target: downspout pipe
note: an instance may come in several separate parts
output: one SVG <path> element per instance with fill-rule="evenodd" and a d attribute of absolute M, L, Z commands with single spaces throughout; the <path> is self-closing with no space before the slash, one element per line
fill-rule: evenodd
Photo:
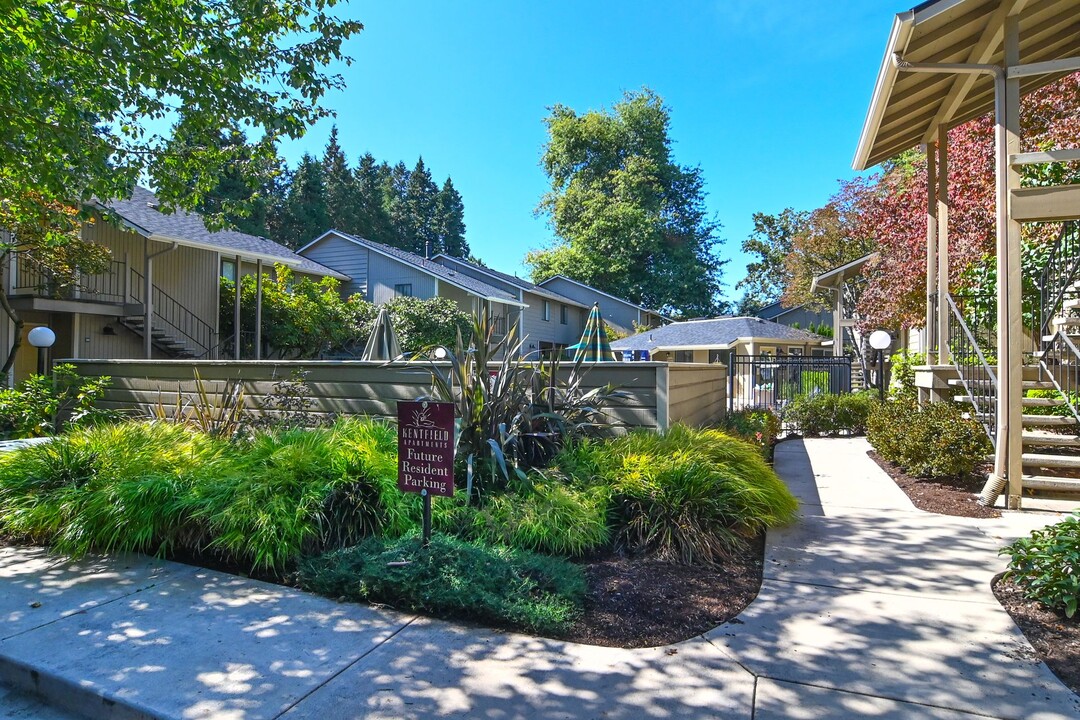
<path fill-rule="evenodd" d="M 172 242 L 170 246 L 156 252 L 147 254 L 145 259 L 144 288 L 144 344 L 146 360 L 152 359 L 152 338 L 153 334 L 152 319 L 154 314 L 152 293 L 153 287 L 152 275 L 153 267 L 153 260 L 160 256 L 170 253 L 178 249 L 180 243 Z"/>
<path fill-rule="evenodd" d="M 904 60 L 898 52 L 892 55 L 893 65 L 902 72 L 946 74 L 977 74 L 993 76 L 995 85 L 996 217 L 997 285 L 997 310 L 998 400 L 996 409 L 997 429 L 995 440 L 994 470 L 982 492 L 980 500 L 984 502 L 992 494 L 991 504 L 1004 488 L 1006 483 L 1008 442 L 1010 431 L 1008 404 L 1013 391 L 1008 369 L 1004 364 L 1012 361 L 1009 353 L 1011 342 L 1009 335 L 1010 320 L 1006 301 L 1008 276 L 1011 270 L 1009 266 L 1008 217 L 1008 154 L 1006 124 L 1006 69 L 1000 66 L 988 64 L 938 63 L 914 63 Z"/>

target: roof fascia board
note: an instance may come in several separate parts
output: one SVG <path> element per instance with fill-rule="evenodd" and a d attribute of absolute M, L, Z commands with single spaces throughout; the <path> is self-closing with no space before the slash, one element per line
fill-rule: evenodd
<path fill-rule="evenodd" d="M 925 2 L 913 9 L 909 14 L 913 12 L 915 24 L 917 24 L 931 20 L 942 14 L 946 13 L 970 0 L 938 0 L 935 2 Z"/>
<path fill-rule="evenodd" d="M 898 70 L 893 63 L 892 59 L 895 52 L 903 55 L 913 32 L 916 21 L 915 10 L 896 15 L 877 78 L 852 165 L 853 169 L 860 171 L 866 169 L 866 163 L 886 109 L 887 103 L 898 75 Z M 951 4 L 963 0 L 947 0 Z M 932 9 L 927 6 L 924 10 Z"/>
<path fill-rule="evenodd" d="M 670 321 L 670 317 L 664 315 L 658 311 L 649 309 L 626 300 L 597 289 L 584 283 L 580 282 L 561 274 L 550 277 L 537 285 L 541 286 L 545 286 L 545 284 L 557 278 L 560 278 L 585 289 L 592 291 L 628 306 L 660 317 Z"/>
<path fill-rule="evenodd" d="M 452 280 L 438 275 L 417 264 L 408 261 L 382 250 L 371 243 L 342 232 L 334 230 L 329 230 L 315 240 L 296 251 L 298 253 L 321 241 L 329 236 L 333 235 L 385 257 L 402 264 L 408 264 L 423 273 L 437 280 L 454 286 L 470 295 L 482 300 L 517 306 L 527 307 L 528 306 L 510 298 L 484 295 Z"/>
<path fill-rule="evenodd" d="M 537 285 L 533 288 L 528 288 L 510 281 L 505 278 L 491 272 L 486 268 L 482 267 L 444 253 L 440 253 L 432 258 L 433 261 L 443 257 L 460 266 L 465 266 L 475 270 L 497 281 L 511 284 L 519 289 L 519 299 L 524 292 L 529 292 L 537 295 L 582 308 L 589 307 L 575 300 L 559 295 L 553 291 L 548 290 Z M 545 292 L 537 292 L 538 289 Z"/>
<path fill-rule="evenodd" d="M 146 238 L 153 241 L 176 244 L 220 253 L 228 257 L 234 257 L 238 256 L 243 260 L 262 260 L 285 265 L 291 267 L 298 266 L 300 261 L 284 257 L 234 248 L 212 243 L 208 243 L 156 233 L 152 233 Z"/>
<path fill-rule="evenodd" d="M 849 271 L 855 271 L 859 270 L 868 262 L 878 256 L 878 252 L 874 252 L 814 277 L 812 280 L 811 290 L 812 292 L 819 288 L 833 288 L 835 286 L 826 282 L 835 279 L 839 280 L 836 285 L 842 284 Z"/>

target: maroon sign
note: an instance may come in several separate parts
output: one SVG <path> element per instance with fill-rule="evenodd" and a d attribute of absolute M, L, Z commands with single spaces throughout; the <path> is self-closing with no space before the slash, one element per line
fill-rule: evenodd
<path fill-rule="evenodd" d="M 454 404 L 423 401 L 398 401 L 398 447 L 399 489 L 405 492 L 421 492 L 425 490 L 431 495 L 452 496 L 454 489 L 453 462 L 454 450 Z"/>

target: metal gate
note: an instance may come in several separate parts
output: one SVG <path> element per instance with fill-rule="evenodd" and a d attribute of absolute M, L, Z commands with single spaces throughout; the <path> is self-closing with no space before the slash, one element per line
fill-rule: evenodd
<path fill-rule="evenodd" d="M 785 406 L 795 398 L 814 395 L 847 393 L 851 391 L 851 358 L 846 357 L 766 356 L 746 356 L 732 355 L 729 364 L 728 410 L 734 411 L 750 408 L 767 408 L 781 415 Z"/>

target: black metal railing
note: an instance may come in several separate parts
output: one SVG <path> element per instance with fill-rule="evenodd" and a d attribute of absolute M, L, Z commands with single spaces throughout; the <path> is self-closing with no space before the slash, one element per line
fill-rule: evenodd
<path fill-rule="evenodd" d="M 125 284 L 125 263 L 118 261 L 109 261 L 107 269 L 100 273 L 79 275 L 76 283 L 60 283 L 51 271 L 38 267 L 27 255 L 19 254 L 15 256 L 16 268 L 12 290 L 13 294 L 31 294 L 42 298 L 69 300 L 81 300 L 112 303 L 122 303 L 126 301 Z"/>
<path fill-rule="evenodd" d="M 1080 414 L 1077 404 L 1080 398 L 1080 351 L 1067 334 L 1059 330 L 1049 340 L 1042 343 L 1042 352 L 1038 355 L 1041 371 L 1041 377 L 1047 378 L 1053 383 L 1071 414 L 1080 422 Z"/>
<path fill-rule="evenodd" d="M 1080 224 L 1076 221 L 1065 222 L 1037 282 L 1039 293 L 1039 315 L 1038 340 L 1041 342 L 1053 334 L 1051 328 L 1054 318 L 1062 314 L 1064 302 L 1070 294 L 1080 295 L 1074 291 L 1074 285 L 1080 276 Z"/>
<path fill-rule="evenodd" d="M 992 441 L 996 444 L 997 420 L 998 382 L 992 360 L 994 356 L 989 349 L 996 348 L 996 309 L 989 296 L 977 297 L 973 296 L 957 297 L 950 295 L 947 299 L 949 306 L 948 340 L 952 363 L 957 371 L 968 402 L 972 405 L 976 419 L 981 423 Z"/>
<path fill-rule="evenodd" d="M 152 291 L 153 319 L 159 321 L 164 326 L 163 330 L 190 344 L 189 350 L 195 357 L 206 357 L 213 346 L 214 330 L 215 329 L 157 286 L 153 284 Z M 132 267 L 131 298 L 140 304 L 145 302 L 145 277 Z"/>
<path fill-rule="evenodd" d="M 730 412 L 750 408 L 767 408 L 782 415 L 785 407 L 792 401 L 800 397 L 828 394 L 847 393 L 851 391 L 851 357 L 765 356 L 748 356 L 732 355 L 728 364 L 728 402 Z"/>

